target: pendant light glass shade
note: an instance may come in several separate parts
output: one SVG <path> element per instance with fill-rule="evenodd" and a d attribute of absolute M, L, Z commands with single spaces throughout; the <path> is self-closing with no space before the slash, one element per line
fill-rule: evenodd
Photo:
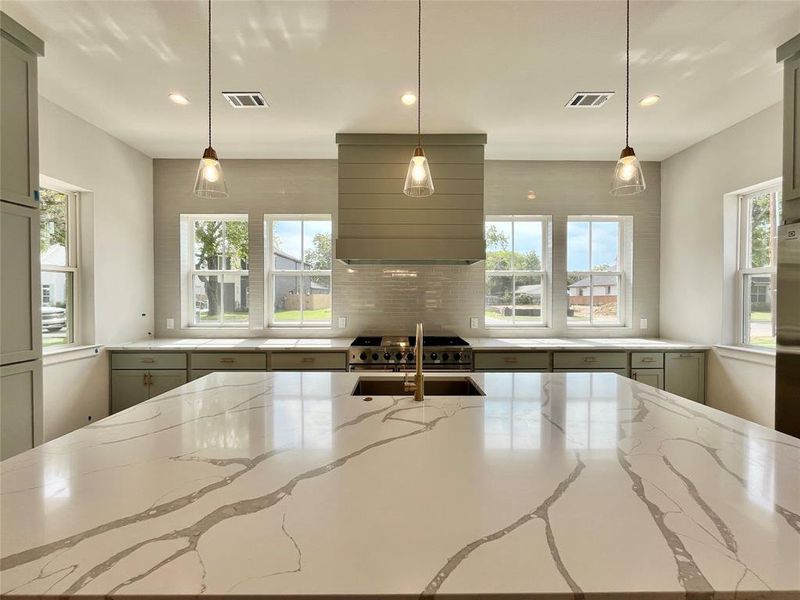
<path fill-rule="evenodd" d="M 434 187 L 428 162 L 421 147 L 417 147 L 409 164 L 404 186 L 404 194 L 413 197 L 426 197 L 434 194 Z"/>
<path fill-rule="evenodd" d="M 211 199 L 227 198 L 228 192 L 221 164 L 214 149 L 210 147 L 205 150 L 199 165 L 194 186 L 194 193 L 196 197 Z"/>
<path fill-rule="evenodd" d="M 632 148 L 628 146 L 622 152 L 619 159 L 616 164 L 610 193 L 616 196 L 631 195 L 643 192 L 646 188 L 645 181 L 641 166 Z"/>

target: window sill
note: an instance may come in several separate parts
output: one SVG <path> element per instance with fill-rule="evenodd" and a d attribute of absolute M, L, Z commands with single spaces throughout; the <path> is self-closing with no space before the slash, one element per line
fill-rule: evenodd
<path fill-rule="evenodd" d="M 758 348 L 746 346 L 714 345 L 713 347 L 720 356 L 726 358 L 770 366 L 775 367 L 775 350 L 768 348 Z"/>
<path fill-rule="evenodd" d="M 97 356 L 103 346 L 95 344 L 96 345 L 73 345 L 48 349 L 43 351 L 43 365 L 45 366 Z"/>
<path fill-rule="evenodd" d="M 334 327 L 330 325 L 269 325 L 265 329 L 276 331 L 331 331 Z"/>

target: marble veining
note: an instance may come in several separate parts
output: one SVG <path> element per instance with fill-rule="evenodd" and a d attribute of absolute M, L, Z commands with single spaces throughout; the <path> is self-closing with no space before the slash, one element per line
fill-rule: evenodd
<path fill-rule="evenodd" d="M 121 596 L 218 595 L 271 597 L 316 596 L 493 598 L 508 597 L 800 598 L 800 440 L 609 373 L 470 373 L 487 397 L 430 397 L 420 404 L 405 396 L 365 398 L 351 395 L 357 373 L 230 373 L 213 374 L 0 463 L 0 593 L 16 596 Z"/>

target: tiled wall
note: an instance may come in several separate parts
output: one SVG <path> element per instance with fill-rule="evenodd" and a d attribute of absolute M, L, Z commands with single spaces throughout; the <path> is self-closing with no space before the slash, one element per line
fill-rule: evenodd
<path fill-rule="evenodd" d="M 470 266 L 442 266 L 390 267 L 337 265 L 334 271 L 333 285 L 334 292 L 333 313 L 348 316 L 348 330 L 365 334 L 407 334 L 414 331 L 416 322 L 424 322 L 426 333 L 439 333 L 466 332 L 470 316 L 479 317 L 483 312 L 483 283 L 484 271 L 482 263 Z"/>
<path fill-rule="evenodd" d="M 548 328 L 486 329 L 483 322 L 484 267 L 482 262 L 471 266 L 411 266 L 407 267 L 349 266 L 335 262 L 333 269 L 333 329 L 270 329 L 264 327 L 263 214 L 332 213 L 336 222 L 337 202 L 337 165 L 335 160 L 227 160 L 224 165 L 231 196 L 223 201 L 198 200 L 190 192 L 196 168 L 195 160 L 154 160 L 154 184 L 156 337 L 347 337 L 367 333 L 412 333 L 415 322 L 423 321 L 427 332 L 496 337 L 584 337 L 659 336 L 660 164 L 643 164 L 649 190 L 638 196 L 615 198 L 608 194 L 613 162 L 486 161 L 485 168 L 485 211 L 487 215 L 534 214 L 552 216 L 554 246 L 552 256 L 553 324 Z M 249 329 L 204 329 L 181 327 L 180 292 L 179 217 L 181 213 L 216 213 L 248 213 L 250 221 L 251 277 Z M 567 215 L 613 215 L 632 215 L 634 224 L 632 316 L 626 327 L 586 328 L 566 328 L 566 259 L 564 248 Z M 338 329 L 338 316 L 347 316 L 347 328 Z M 479 328 L 470 329 L 470 317 L 479 317 Z M 166 330 L 167 318 L 175 319 L 176 329 Z M 641 317 L 649 320 L 646 331 L 639 327 Z M 532 189 L 537 198 L 527 199 Z"/>

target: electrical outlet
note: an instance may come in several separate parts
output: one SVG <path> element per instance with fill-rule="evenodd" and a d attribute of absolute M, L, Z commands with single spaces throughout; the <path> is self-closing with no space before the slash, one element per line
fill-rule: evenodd
<path fill-rule="evenodd" d="M 479 318 L 477 317 L 473 317 L 471 318 L 470 319 L 470 328 L 475 329 L 479 327 Z"/>
<path fill-rule="evenodd" d="M 340 329 L 345 329 L 347 326 L 347 317 L 345 316 L 342 316 L 338 317 L 338 325 Z"/>
<path fill-rule="evenodd" d="M 640 329 L 645 330 L 647 329 L 648 325 L 648 323 L 647 318 L 641 318 L 640 321 Z"/>
<path fill-rule="evenodd" d="M 166 328 L 172 330 L 170 329 L 174 329 L 174 318 L 169 318 L 167 319 L 166 320 Z"/>

